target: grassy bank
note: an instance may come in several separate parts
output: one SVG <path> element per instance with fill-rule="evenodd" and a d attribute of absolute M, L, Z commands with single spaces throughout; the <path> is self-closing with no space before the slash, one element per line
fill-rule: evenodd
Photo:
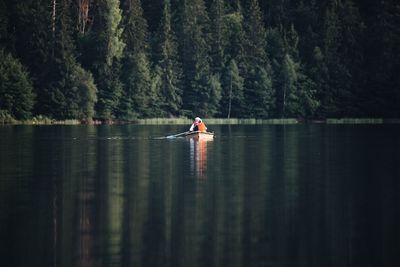
<path fill-rule="evenodd" d="M 215 125 L 219 124 L 224 125 L 237 125 L 241 124 L 256 125 L 256 124 L 277 125 L 306 124 L 304 123 L 313 124 L 317 123 L 322 124 L 400 124 L 400 119 L 365 118 L 340 118 L 342 119 L 331 118 L 323 120 L 311 120 L 305 121 L 292 118 L 278 119 L 241 119 L 233 118 L 229 119 L 213 118 L 205 118 L 204 120 L 207 125 Z M 158 118 L 138 119 L 127 122 L 128 121 L 107 121 L 109 122 L 94 121 L 89 123 L 76 120 L 57 120 L 42 116 L 37 116 L 27 120 L 16 120 L 10 117 L 4 118 L 0 118 L 0 124 L 15 125 L 68 125 L 91 124 L 126 124 L 149 125 L 188 125 L 192 123 L 192 119 L 186 118 Z"/>
<path fill-rule="evenodd" d="M 342 119 L 333 118 L 318 120 L 301 120 L 293 118 L 275 119 L 241 119 L 233 118 L 229 119 L 215 118 L 204 118 L 204 122 L 208 125 L 224 124 L 224 125 L 247 124 L 251 125 L 260 124 L 272 125 L 275 124 L 285 125 L 294 124 L 400 124 L 400 119 L 367 118 L 340 118 Z M 192 119 L 184 118 L 150 118 L 148 119 L 139 119 L 131 121 L 125 123 L 144 125 L 163 125 L 167 124 L 180 125 L 185 125 L 190 124 L 194 121 Z"/>
<path fill-rule="evenodd" d="M 233 118 L 231 119 L 209 118 L 205 118 L 204 121 L 207 124 L 226 124 L 230 125 L 239 124 L 296 124 L 299 122 L 295 119 L 237 119 Z M 184 118 L 171 118 L 173 119 L 167 118 L 152 118 L 150 119 L 140 119 L 132 121 L 133 124 L 148 125 L 174 124 L 175 125 L 185 125 L 190 124 L 194 121 L 192 119 Z"/>
<path fill-rule="evenodd" d="M 36 116 L 32 118 L 25 120 L 17 120 L 11 117 L 0 117 L 0 125 L 52 125 L 77 125 L 82 123 L 78 120 L 73 119 L 65 120 L 57 120 L 53 119 L 43 116 Z"/>
<path fill-rule="evenodd" d="M 400 119 L 393 119 L 373 118 L 344 118 L 338 119 L 330 118 L 332 119 L 327 119 L 326 122 L 328 124 L 400 124 Z"/>

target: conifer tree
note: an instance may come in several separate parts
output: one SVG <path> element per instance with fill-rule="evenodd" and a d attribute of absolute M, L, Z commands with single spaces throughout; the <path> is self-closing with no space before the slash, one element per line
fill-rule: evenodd
<path fill-rule="evenodd" d="M 51 62 L 52 40 L 51 17 L 51 11 L 49 8 L 49 1 L 43 0 L 32 0 L 21 2 L 19 1 L 7 2 L 10 14 L 8 18 L 10 38 L 14 40 L 12 50 L 15 50 L 15 55 L 29 71 L 32 77 L 34 92 L 36 96 L 36 102 L 34 106 L 34 112 L 44 115 L 51 115 L 51 107 L 50 109 L 51 96 L 49 93 L 49 82 L 55 80 L 53 70 L 53 66 Z"/>
<path fill-rule="evenodd" d="M 234 11 L 225 15 L 223 19 L 223 29 L 222 38 L 224 61 L 227 62 L 221 72 L 221 81 L 222 91 L 220 105 L 220 116 L 225 117 L 241 117 L 244 110 L 245 101 L 244 100 L 244 82 L 243 73 L 244 57 L 243 44 L 244 40 L 243 17 L 240 11 Z"/>
<path fill-rule="evenodd" d="M 123 39 L 126 44 L 123 61 L 123 71 L 122 75 L 124 82 L 124 93 L 122 105 L 120 108 L 120 115 L 128 119 L 139 116 L 142 117 L 157 115 L 160 111 L 160 96 L 156 86 L 152 86 L 152 76 L 149 58 L 149 36 L 147 23 L 143 15 L 142 5 L 140 0 L 124 0 L 124 26 Z"/>
<path fill-rule="evenodd" d="M 220 96 L 220 84 L 217 76 L 212 76 L 210 68 L 210 61 L 209 53 L 210 49 L 209 42 L 209 20 L 203 0 L 182 0 L 182 12 L 181 17 L 183 28 L 181 34 L 183 38 L 181 47 L 182 51 L 182 59 L 184 74 L 184 82 L 183 103 L 184 107 L 190 115 L 211 116 L 217 112 L 219 100 L 214 98 Z"/>
<path fill-rule="evenodd" d="M 345 0 L 344 2 L 340 1 L 333 3 L 331 7 L 327 10 L 325 24 L 325 39 L 324 39 L 326 63 L 329 71 L 329 83 L 330 89 L 325 99 L 329 99 L 331 106 L 326 105 L 328 113 L 332 116 L 340 116 L 344 114 L 356 114 L 355 103 L 351 103 L 357 94 L 358 80 L 362 78 L 357 79 L 356 74 L 359 69 L 362 62 L 360 51 L 359 43 L 362 37 L 362 31 L 363 25 L 351 0 Z"/>
<path fill-rule="evenodd" d="M 293 77 L 289 79 L 290 89 L 288 92 L 287 111 L 287 116 L 296 116 L 306 117 L 313 116 L 315 111 L 319 105 L 319 102 L 316 98 L 316 85 L 306 74 L 304 66 L 300 60 L 298 47 L 299 41 L 299 37 L 295 29 L 293 23 L 285 33 L 284 36 L 286 51 L 284 62 L 284 67 L 287 77 Z"/>
<path fill-rule="evenodd" d="M 229 63 L 225 70 L 223 74 L 222 84 L 223 84 L 221 96 L 220 107 L 220 116 L 229 118 L 234 117 L 240 117 L 243 111 L 244 107 L 244 100 L 243 91 L 244 79 L 240 75 L 239 69 L 235 60 L 233 58 Z"/>
<path fill-rule="evenodd" d="M 90 70 L 93 74 L 98 90 L 98 100 L 96 106 L 96 116 L 103 119 L 108 120 L 114 118 L 118 106 L 122 91 L 122 85 L 119 79 L 120 73 L 120 66 L 119 61 L 121 58 L 125 45 L 121 37 L 122 33 L 121 24 L 121 11 L 119 7 L 119 0 L 100 0 L 95 2 L 91 10 L 92 12 L 93 22 L 90 29 L 81 38 L 81 59 L 83 66 Z"/>
<path fill-rule="evenodd" d="M 326 106 L 331 106 L 330 100 L 328 97 L 329 86 L 328 85 L 328 77 L 329 73 L 325 62 L 325 58 L 320 48 L 317 45 L 314 49 L 312 60 L 310 63 L 309 72 L 310 78 L 315 84 L 316 89 L 317 87 L 316 93 L 316 97 L 320 104 L 317 113 L 319 117 L 326 117 L 327 113 Z"/>
<path fill-rule="evenodd" d="M 400 9 L 398 1 L 388 0 L 390 1 L 379 1 L 371 2 L 364 7 L 366 15 L 364 19 L 366 23 L 365 34 L 366 38 L 364 40 L 363 47 L 365 51 L 365 64 L 362 69 L 368 74 L 365 78 L 365 83 L 360 98 L 363 110 L 368 116 L 400 117 L 400 111 L 398 103 L 400 103 L 400 75 L 398 75 L 398 69 L 400 69 Z"/>
<path fill-rule="evenodd" d="M 53 12 L 53 43 L 51 60 L 55 79 L 49 83 L 49 94 L 52 100 L 49 104 L 51 105 L 51 116 L 55 118 L 64 119 L 69 119 L 73 118 L 87 120 L 91 120 L 94 114 L 94 105 L 97 99 L 96 93 L 97 89 L 94 83 L 91 73 L 84 70 L 76 60 L 76 48 L 72 38 L 72 22 L 70 6 L 71 6 L 71 0 L 58 0 L 57 4 L 54 8 Z"/>
<path fill-rule="evenodd" d="M 267 37 L 261 12 L 257 0 L 251 0 L 245 13 L 244 20 L 245 39 L 244 46 L 244 61 L 243 69 L 245 81 L 244 82 L 244 93 L 247 110 L 245 116 L 250 117 L 262 117 L 264 118 L 270 116 L 273 108 L 271 72 L 271 67 L 266 53 Z"/>
<path fill-rule="evenodd" d="M 169 0 L 165 0 L 164 3 L 163 15 L 159 32 L 160 41 L 158 63 L 155 71 L 159 78 L 159 87 L 158 91 L 160 91 L 162 98 L 162 110 L 169 115 L 179 115 L 182 103 L 181 96 L 182 93 L 180 88 L 181 84 L 182 71 L 180 63 L 178 60 L 178 54 L 175 34 L 172 28 L 171 4 Z"/>
<path fill-rule="evenodd" d="M 213 0 L 211 4 L 210 19 L 210 36 L 211 48 L 210 52 L 212 65 L 211 63 L 212 73 L 220 73 L 224 65 L 224 48 L 223 39 L 224 27 L 225 5 L 224 0 Z"/>

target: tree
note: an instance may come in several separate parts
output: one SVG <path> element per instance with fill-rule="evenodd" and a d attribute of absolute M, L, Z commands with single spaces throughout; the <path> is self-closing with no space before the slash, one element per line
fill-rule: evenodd
<path fill-rule="evenodd" d="M 156 73 L 159 78 L 159 83 L 157 91 L 160 91 L 162 98 L 162 110 L 166 112 L 166 114 L 173 115 L 179 115 L 182 102 L 181 95 L 181 81 L 182 71 L 180 62 L 178 60 L 178 56 L 176 38 L 171 24 L 172 20 L 171 15 L 171 5 L 169 0 L 165 0 L 164 5 L 163 16 L 159 32 L 160 39 L 158 63 L 156 67 Z"/>
<path fill-rule="evenodd" d="M 76 58 L 76 47 L 72 37 L 72 23 L 70 5 L 71 7 L 71 0 L 58 0 L 58 4 L 54 1 L 54 7 L 52 16 L 54 21 L 52 25 L 53 37 L 53 43 L 51 55 L 51 62 L 53 69 L 54 80 L 51 81 L 47 89 L 47 93 L 50 97 L 47 103 L 50 111 L 49 115 L 55 118 L 62 119 L 71 119 L 75 118 L 85 120 L 91 120 L 94 114 L 94 106 L 97 99 L 96 95 L 97 89 L 94 83 L 92 75 L 81 67 Z"/>
<path fill-rule="evenodd" d="M 363 77 L 356 77 L 359 72 L 362 64 L 362 56 L 360 53 L 360 40 L 362 39 L 363 25 L 359 16 L 358 11 L 350 0 L 345 0 L 344 2 L 340 1 L 333 3 L 331 7 L 327 10 L 325 24 L 324 52 L 327 67 L 329 71 L 328 83 L 330 88 L 327 92 L 325 99 L 329 99 L 331 106 L 323 105 L 326 106 L 328 115 L 333 116 L 339 116 L 357 114 L 359 109 L 354 101 L 360 89 L 360 81 Z"/>
<path fill-rule="evenodd" d="M 122 29 L 120 25 L 121 19 L 121 11 L 119 7 L 119 0 L 101 0 L 95 2 L 91 10 L 92 12 L 93 22 L 89 31 L 81 35 L 80 42 L 81 55 L 80 59 L 84 67 L 88 69 L 93 73 L 94 79 L 98 89 L 98 99 L 96 107 L 96 116 L 100 118 L 108 120 L 114 118 L 118 106 L 122 91 L 122 85 L 119 79 L 120 71 L 120 66 L 119 61 L 121 58 L 125 45 L 121 37 L 122 33 Z"/>
<path fill-rule="evenodd" d="M 12 44 L 10 50 L 29 71 L 32 78 L 34 92 L 36 97 L 36 101 L 34 107 L 34 112 L 45 115 L 50 115 L 51 113 L 49 102 L 51 100 L 48 93 L 49 87 L 49 83 L 55 79 L 51 60 L 53 40 L 51 13 L 51 9 L 49 9 L 49 1 L 43 0 L 36 1 L 30 0 L 28 1 L 7 1 L 6 3 L 9 14 L 8 19 L 8 29 L 9 39 Z"/>
<path fill-rule="evenodd" d="M 260 117 L 265 118 L 271 115 L 271 113 L 273 106 L 271 78 L 272 76 L 270 63 L 266 53 L 267 40 L 267 36 L 261 12 L 257 0 L 251 0 L 245 13 L 244 20 L 245 39 L 244 46 L 244 61 L 242 68 L 244 75 L 244 94 L 246 110 L 244 116 L 251 117 Z"/>
<path fill-rule="evenodd" d="M 231 60 L 229 64 L 225 69 L 224 75 L 222 81 L 223 82 L 221 99 L 220 104 L 220 116 L 229 118 L 232 117 L 240 117 L 244 109 L 244 97 L 243 92 L 244 80 L 241 76 L 237 64 L 235 60 Z"/>
<path fill-rule="evenodd" d="M 30 117 L 34 101 L 33 86 L 25 67 L 16 59 L 10 54 L 0 50 L 0 110 L 5 111 L 17 119 L 26 119 Z"/>
<path fill-rule="evenodd" d="M 268 72 L 264 68 L 257 65 L 249 67 L 245 83 L 247 87 L 245 93 L 245 104 L 246 102 L 245 116 L 257 118 L 267 118 L 271 116 L 273 111 L 274 102 L 273 97 L 273 91 L 271 78 Z"/>
<path fill-rule="evenodd" d="M 209 52 L 210 54 L 209 37 L 209 20 L 203 0 L 191 0 L 193 1 L 182 0 L 182 13 L 180 14 L 182 22 L 182 30 L 181 34 L 182 38 L 181 48 L 184 79 L 183 105 L 189 115 L 207 116 L 211 116 L 217 112 L 219 100 L 213 98 L 220 96 L 218 82 L 216 81 L 217 77 L 211 74 Z"/>
<path fill-rule="evenodd" d="M 220 73 L 224 65 L 224 45 L 223 43 L 224 23 L 225 7 L 224 0 L 213 0 L 211 4 L 210 19 L 210 39 L 211 47 L 210 51 L 211 59 L 212 64 L 211 65 L 213 73 Z"/>
<path fill-rule="evenodd" d="M 400 111 L 398 103 L 400 102 L 400 77 L 397 72 L 400 67 L 400 30 L 399 26 L 400 20 L 400 6 L 398 1 L 388 0 L 390 1 L 376 1 L 360 7 L 364 9 L 364 20 L 366 21 L 365 36 L 369 38 L 364 39 L 363 47 L 365 50 L 365 63 L 362 68 L 366 73 L 364 89 L 360 99 L 364 113 L 370 116 L 399 117 Z"/>
<path fill-rule="evenodd" d="M 309 71 L 310 79 L 314 82 L 316 90 L 316 98 L 320 103 L 316 112 L 318 117 L 326 117 L 328 108 L 334 104 L 330 102 L 333 100 L 329 98 L 329 87 L 327 83 L 329 75 L 327 65 L 326 67 L 325 59 L 323 53 L 317 45 L 314 49 L 312 60 L 310 63 Z"/>
<path fill-rule="evenodd" d="M 142 117 L 155 115 L 160 112 L 160 100 L 159 93 L 156 91 L 157 87 L 152 85 L 152 76 L 150 63 L 148 55 L 149 45 L 147 23 L 143 15 L 143 11 L 140 0 L 125 0 L 123 4 L 124 10 L 124 19 L 123 24 L 124 26 L 123 39 L 126 44 L 123 60 L 123 71 L 122 76 L 124 83 L 124 92 L 122 105 L 119 112 L 120 116 L 128 119 L 139 116 Z"/>
<path fill-rule="evenodd" d="M 316 88 L 315 84 L 306 74 L 303 65 L 300 60 L 298 49 L 299 38 L 292 24 L 289 29 L 285 29 L 283 25 L 278 28 L 270 29 L 268 36 L 269 45 L 268 49 L 271 58 L 273 62 L 272 66 L 274 74 L 273 82 L 276 93 L 276 114 L 280 117 L 298 117 L 296 116 L 305 117 L 313 115 L 319 104 L 315 95 Z"/>

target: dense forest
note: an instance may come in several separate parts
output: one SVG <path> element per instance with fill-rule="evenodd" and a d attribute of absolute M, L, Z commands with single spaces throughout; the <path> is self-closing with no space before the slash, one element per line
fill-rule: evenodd
<path fill-rule="evenodd" d="M 0 117 L 9 116 L 18 119 L 26 119 L 39 114 L 55 119 L 106 120 L 127 120 L 150 117 L 204 116 L 209 117 L 264 118 L 389 117 L 400 117 L 400 2 L 393 0 L 175 0 L 0 0 Z"/>

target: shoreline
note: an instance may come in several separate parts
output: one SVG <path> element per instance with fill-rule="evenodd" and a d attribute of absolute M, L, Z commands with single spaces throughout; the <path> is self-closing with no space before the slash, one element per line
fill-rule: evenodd
<path fill-rule="evenodd" d="M 231 125 L 282 125 L 307 124 L 334 124 L 338 125 L 343 124 L 400 124 L 400 118 L 344 118 L 308 119 L 310 120 L 292 118 L 276 119 L 259 119 L 251 118 L 243 119 L 233 118 L 229 119 L 217 118 L 209 118 L 205 120 L 208 125 L 216 125 L 220 124 Z M 122 125 L 126 124 L 137 125 L 184 125 L 191 124 L 192 120 L 188 118 L 159 118 L 137 119 L 128 121 L 118 120 L 112 121 L 114 120 L 104 121 L 100 120 L 82 121 L 74 119 L 64 120 L 56 120 L 40 116 L 29 120 L 0 121 L 0 126 L 13 125 Z"/>

